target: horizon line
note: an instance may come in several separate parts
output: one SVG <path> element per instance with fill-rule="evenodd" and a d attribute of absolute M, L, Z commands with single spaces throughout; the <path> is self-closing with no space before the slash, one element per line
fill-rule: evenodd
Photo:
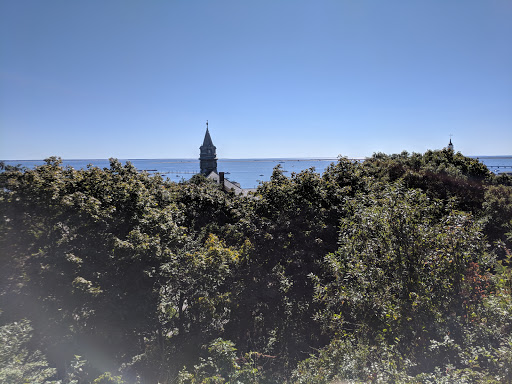
<path fill-rule="evenodd" d="M 173 157 L 137 158 L 129 158 L 113 157 L 113 156 L 101 158 L 65 158 L 58 156 L 50 156 L 45 158 L 17 159 L 0 159 L 0 162 L 10 161 L 43 161 L 51 157 L 57 157 L 64 161 L 98 160 L 107 160 L 112 159 L 129 161 L 132 160 L 186 160 L 190 161 L 195 160 L 199 161 L 199 158 L 191 157 Z M 247 157 L 243 158 L 231 157 L 225 157 L 217 158 L 217 160 L 293 160 L 316 160 L 320 161 L 327 160 L 337 160 L 341 157 L 356 160 L 362 160 L 370 158 L 374 155 L 369 156 L 361 156 L 351 157 L 340 155 L 335 157 L 333 156 L 316 156 L 294 157 Z M 491 157 L 498 158 L 512 158 L 512 154 L 508 155 L 464 155 L 465 157 L 476 158 L 487 158 Z M 384 154 L 390 156 L 401 153 L 388 154 Z M 410 155 L 418 152 L 408 152 Z M 374 154 L 381 153 L 379 152 L 375 152 Z"/>

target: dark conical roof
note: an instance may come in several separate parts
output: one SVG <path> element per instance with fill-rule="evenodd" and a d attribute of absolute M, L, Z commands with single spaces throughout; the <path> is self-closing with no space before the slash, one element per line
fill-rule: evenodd
<path fill-rule="evenodd" d="M 207 128 L 203 143 L 203 146 L 213 146 L 213 143 L 210 135 L 209 132 L 208 128 Z"/>

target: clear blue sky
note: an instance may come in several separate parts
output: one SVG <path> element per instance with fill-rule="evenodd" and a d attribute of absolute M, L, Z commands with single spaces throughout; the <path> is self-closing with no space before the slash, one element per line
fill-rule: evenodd
<path fill-rule="evenodd" d="M 39 159 L 53 155 L 69 158 L 197 158 L 204 135 L 206 119 L 220 158 L 369 156 L 373 153 L 421 152 L 446 146 L 452 133 L 455 149 L 467 155 L 512 155 L 512 1 L 485 0 L 289 1 L 234 1 L 26 0 L 0 0 L 0 159 Z"/>

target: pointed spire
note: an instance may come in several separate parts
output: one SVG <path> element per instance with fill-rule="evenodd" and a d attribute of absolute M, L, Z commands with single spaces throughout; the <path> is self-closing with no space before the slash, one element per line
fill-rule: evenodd
<path fill-rule="evenodd" d="M 213 146 L 213 143 L 211 137 L 209 133 L 208 126 L 208 121 L 207 119 L 206 126 L 206 131 L 203 143 L 203 146 Z"/>
<path fill-rule="evenodd" d="M 452 145 L 451 137 L 454 135 L 450 134 L 450 140 L 448 145 L 447 148 L 453 150 L 454 148 L 453 143 Z"/>

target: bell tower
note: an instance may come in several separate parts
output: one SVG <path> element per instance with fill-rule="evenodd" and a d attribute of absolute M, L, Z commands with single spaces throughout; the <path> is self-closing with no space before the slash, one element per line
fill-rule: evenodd
<path fill-rule="evenodd" d="M 208 128 L 208 120 L 206 123 L 206 131 L 204 139 L 203 144 L 200 148 L 200 171 L 202 175 L 208 176 L 212 172 L 217 173 L 217 165 L 216 148 L 213 144 Z"/>

